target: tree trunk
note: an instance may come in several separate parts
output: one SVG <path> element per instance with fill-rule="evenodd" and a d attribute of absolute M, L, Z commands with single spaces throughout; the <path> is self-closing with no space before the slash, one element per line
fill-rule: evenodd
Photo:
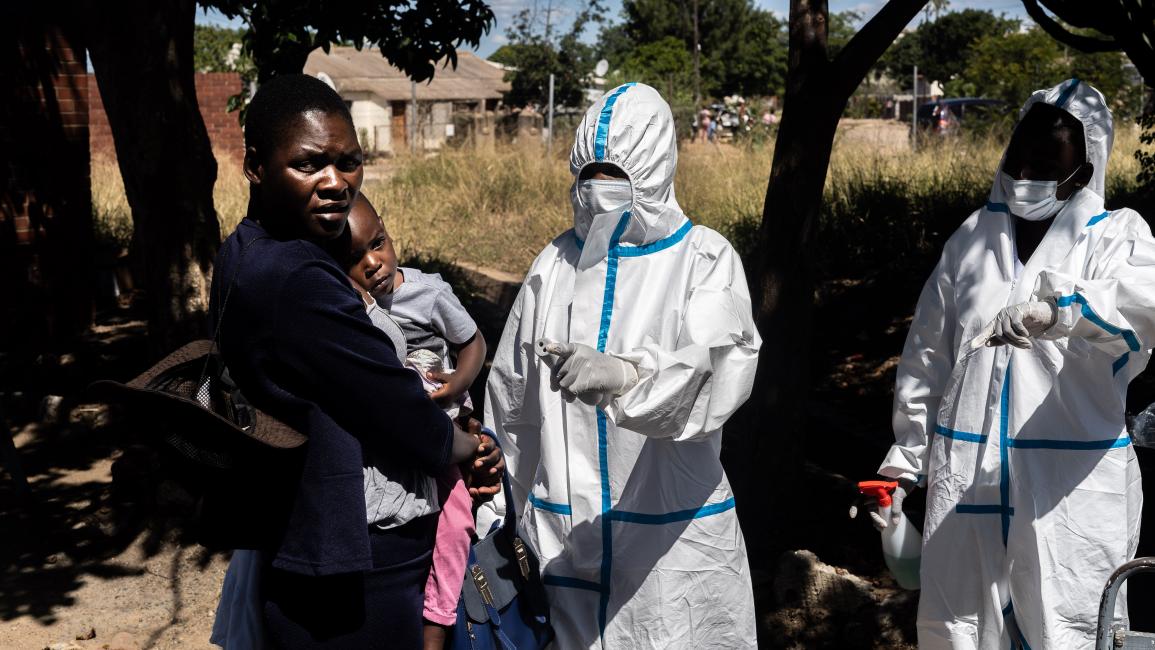
<path fill-rule="evenodd" d="M 66 348 L 91 325 L 94 305 L 93 243 L 87 101 L 87 82 L 83 46 L 75 20 L 33 7 L 0 9 L 0 131 L 0 295 L 5 299 L 0 311 L 0 348 L 17 355 L 38 354 L 57 344 Z"/>
<path fill-rule="evenodd" d="M 179 344 L 206 334 L 209 283 L 220 234 L 212 193 L 217 167 L 196 99 L 193 64 L 194 0 L 130 0 L 110 3 L 91 3 L 88 7 L 88 47 L 111 130 L 134 224 L 133 255 L 142 278 L 148 308 L 150 341 L 155 353 L 166 351 Z"/>
<path fill-rule="evenodd" d="M 820 211 L 826 175 L 837 125 L 851 95 L 877 60 L 928 0 L 891 0 L 856 35 L 832 62 L 827 55 L 828 8 L 826 0 L 792 0 L 789 21 L 789 58 L 782 119 L 777 138 L 759 236 L 758 263 L 753 275 L 755 310 L 763 344 L 752 398 L 739 420 L 747 437 L 739 442 L 736 452 L 741 454 L 736 476 L 740 502 L 758 505 L 745 510 L 742 522 L 751 550 L 751 564 L 764 569 L 781 551 L 792 547 L 792 528 L 786 525 L 792 507 L 805 507 L 804 499 L 782 498 L 782 486 L 794 486 L 803 466 L 804 416 L 809 393 L 810 341 L 815 278 L 811 264 L 815 227 Z M 805 490 L 791 489 L 793 495 Z"/>

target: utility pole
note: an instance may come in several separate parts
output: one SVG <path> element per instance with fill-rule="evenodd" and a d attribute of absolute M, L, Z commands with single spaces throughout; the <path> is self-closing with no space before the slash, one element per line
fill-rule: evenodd
<path fill-rule="evenodd" d="M 415 81 L 411 81 L 411 109 L 412 119 L 409 126 L 409 132 L 410 148 L 411 154 L 416 152 L 416 147 L 418 120 L 417 86 Z"/>
<path fill-rule="evenodd" d="M 693 19 L 694 73 L 694 101 L 695 111 L 700 109 L 701 96 L 700 85 L 700 52 L 701 48 L 699 40 L 699 0 L 693 0 Z"/>
<path fill-rule="evenodd" d="M 555 75 L 551 72 L 549 79 L 549 90 L 548 117 L 546 133 L 547 135 L 547 155 L 552 155 L 553 126 L 554 104 L 554 91 Z"/>
<path fill-rule="evenodd" d="M 544 36 L 547 43 L 550 43 L 552 14 L 552 0 L 548 1 L 546 11 L 545 32 Z"/>
<path fill-rule="evenodd" d="M 917 150 L 918 128 L 918 66 L 914 64 L 913 71 L 912 102 L 912 127 L 911 138 L 912 150 Z"/>

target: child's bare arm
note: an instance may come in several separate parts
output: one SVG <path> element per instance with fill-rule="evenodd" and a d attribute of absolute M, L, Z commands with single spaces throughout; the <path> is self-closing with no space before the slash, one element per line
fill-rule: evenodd
<path fill-rule="evenodd" d="M 436 373 L 428 373 L 431 379 L 443 382 L 443 386 L 429 395 L 440 404 L 444 402 L 451 402 L 467 391 L 477 377 L 484 364 L 487 352 L 487 347 L 483 336 L 478 330 L 471 339 L 458 349 L 457 360 L 457 366 L 454 372 L 450 374 Z"/>

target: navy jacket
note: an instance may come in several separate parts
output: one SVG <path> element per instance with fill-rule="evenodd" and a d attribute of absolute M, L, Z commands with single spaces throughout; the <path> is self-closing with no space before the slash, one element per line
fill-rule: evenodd
<path fill-rule="evenodd" d="M 363 488 L 363 452 L 375 448 L 431 474 L 439 473 L 450 463 L 452 422 L 426 395 L 417 374 L 401 366 L 388 338 L 370 322 L 362 303 L 339 266 L 318 245 L 302 240 L 275 241 L 258 222 L 245 218 L 223 244 L 217 256 L 211 292 L 213 323 L 220 322 L 219 349 L 234 381 L 250 402 L 308 436 L 302 473 L 295 494 L 284 495 L 293 501 L 280 545 L 274 551 L 273 566 L 300 574 L 321 575 L 367 570 L 372 567 Z"/>

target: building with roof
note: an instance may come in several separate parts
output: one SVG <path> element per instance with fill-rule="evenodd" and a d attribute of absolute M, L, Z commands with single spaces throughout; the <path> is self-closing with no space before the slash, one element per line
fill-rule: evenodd
<path fill-rule="evenodd" d="M 314 50 L 307 59 L 304 72 L 325 80 L 347 101 L 363 148 L 371 152 L 391 154 L 410 148 L 426 150 L 440 148 L 448 143 L 491 143 L 494 135 L 493 112 L 510 86 L 504 79 L 505 69 L 466 51 L 457 51 L 457 66 L 439 67 L 431 81 L 414 84 L 401 70 L 393 66 L 374 48 L 357 49 L 349 46 L 333 46 L 327 54 L 321 49 Z"/>

